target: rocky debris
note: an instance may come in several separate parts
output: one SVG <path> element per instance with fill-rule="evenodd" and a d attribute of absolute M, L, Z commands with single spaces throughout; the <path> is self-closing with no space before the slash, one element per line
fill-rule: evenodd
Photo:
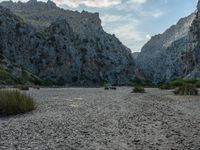
<path fill-rule="evenodd" d="M 14 116 L 7 118 L 0 118 L 0 150 L 29 149 L 69 149 L 78 150 L 76 149 L 87 150 L 101 149 L 130 150 L 136 149 L 139 150 L 156 150 L 154 149 L 171 150 L 173 149 L 180 150 L 192 149 L 197 150 L 200 148 L 200 108 L 199 97 L 184 97 L 174 96 L 171 91 L 160 90 L 156 89 L 146 89 L 146 94 L 131 94 L 132 88 L 120 88 L 116 91 L 105 91 L 100 88 L 70 88 L 66 89 L 42 89 L 38 90 L 32 89 L 26 92 L 37 100 L 38 106 L 36 110 L 28 114 Z"/>
<path fill-rule="evenodd" d="M 33 0 L 26 3 L 2 2 L 1 5 L 10 9 L 10 11 L 2 7 L 0 7 L 1 16 L 0 17 L 0 53 L 21 68 L 23 68 L 45 80 L 50 80 L 60 85 L 76 85 L 91 86 L 102 85 L 105 83 L 117 84 L 121 85 L 128 84 L 134 77 L 134 68 L 135 64 L 132 57 L 130 50 L 126 47 L 113 35 L 108 34 L 103 31 L 99 17 L 97 13 L 82 12 L 82 13 L 65 10 L 59 8 L 50 1 L 46 3 Z M 14 15 L 11 11 L 13 11 L 16 15 Z M 23 19 L 17 16 L 17 15 L 21 16 Z"/>

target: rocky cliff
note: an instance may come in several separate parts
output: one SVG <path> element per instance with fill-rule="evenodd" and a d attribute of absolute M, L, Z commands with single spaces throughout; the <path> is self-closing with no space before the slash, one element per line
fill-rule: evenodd
<path fill-rule="evenodd" d="M 193 79 L 193 78 L 198 79 L 200 79 L 200 1 L 198 1 L 197 10 L 195 18 L 192 23 L 191 28 L 190 26 L 189 37 L 189 41 L 187 49 L 187 53 L 184 55 L 185 67 L 185 73 L 187 74 L 186 78 Z"/>
<path fill-rule="evenodd" d="M 32 0 L 30 2 L 24 3 L 3 2 L 0 4 L 12 10 L 10 11 L 0 6 L 0 53 L 12 62 L 17 66 L 26 70 L 31 73 L 38 76 L 43 79 L 53 81 L 58 84 L 91 86 L 102 85 L 105 83 L 118 84 L 128 84 L 134 77 L 134 62 L 130 50 L 126 47 L 113 35 L 108 34 L 104 32 L 101 26 L 101 21 L 97 13 L 94 14 L 86 12 L 79 13 L 79 12 L 68 11 L 58 8 L 53 2 L 49 1 L 45 3 Z"/>
<path fill-rule="evenodd" d="M 177 24 L 172 26 L 163 33 L 152 37 L 150 41 L 145 44 L 137 58 L 137 66 L 142 72 L 146 79 L 153 82 L 154 83 L 160 83 L 173 80 L 179 78 L 181 78 L 185 76 L 185 63 L 183 59 L 183 58 L 185 54 L 187 50 L 188 52 L 188 47 L 189 31 L 192 23 L 195 17 L 195 12 L 187 17 L 180 19 Z"/>

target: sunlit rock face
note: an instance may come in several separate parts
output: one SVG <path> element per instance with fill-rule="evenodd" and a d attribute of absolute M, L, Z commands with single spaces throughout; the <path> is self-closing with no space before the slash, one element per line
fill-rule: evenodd
<path fill-rule="evenodd" d="M 195 13 L 194 13 L 189 16 L 181 19 L 180 19 L 177 24 L 172 26 L 163 33 L 152 37 L 150 41 L 145 44 L 141 51 L 141 52 L 137 58 L 137 66 L 142 72 L 146 79 L 151 81 L 155 83 L 160 83 L 184 77 L 184 73 L 185 63 L 182 58 L 184 54 L 187 50 L 188 44 L 188 40 L 190 27 L 195 17 Z"/>
<path fill-rule="evenodd" d="M 126 47 L 113 35 L 105 33 L 101 25 L 98 13 L 81 12 L 83 13 L 63 10 L 57 7 L 53 2 L 49 1 L 45 3 L 32 0 L 26 3 L 1 2 L 1 5 L 10 9 L 10 11 L 0 6 L 0 53 L 9 59 L 17 65 L 39 76 L 39 77 L 54 81 L 59 84 L 70 85 L 76 85 L 91 86 L 102 85 L 106 83 L 123 85 L 124 84 L 128 84 L 134 77 L 134 66 L 135 66 L 132 55 L 130 50 Z"/>
<path fill-rule="evenodd" d="M 186 63 L 185 70 L 186 74 L 188 74 L 186 78 L 193 79 L 200 79 L 200 1 L 198 1 L 196 16 L 190 28 L 189 37 L 188 49 L 186 54 L 184 58 Z"/>
<path fill-rule="evenodd" d="M 197 9 L 194 13 L 189 16 L 182 19 L 174 26 L 170 28 L 162 34 L 154 36 L 147 44 L 143 47 L 141 52 L 137 58 L 137 67 L 142 70 L 142 72 L 145 78 L 155 83 L 160 83 L 169 81 L 180 78 L 191 79 L 200 79 L 200 2 L 198 0 Z"/>

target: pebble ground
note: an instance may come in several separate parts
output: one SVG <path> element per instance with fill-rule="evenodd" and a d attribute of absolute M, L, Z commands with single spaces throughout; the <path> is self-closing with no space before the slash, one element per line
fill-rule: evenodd
<path fill-rule="evenodd" d="M 146 89 L 146 94 L 135 94 L 131 93 L 132 88 L 123 87 L 113 91 L 106 91 L 102 88 L 74 88 L 29 90 L 27 94 L 33 96 L 37 103 L 37 110 L 26 114 L 8 117 L 0 117 L 0 150 L 200 150 L 200 96 L 174 96 L 171 91 L 162 91 L 158 89 Z"/>

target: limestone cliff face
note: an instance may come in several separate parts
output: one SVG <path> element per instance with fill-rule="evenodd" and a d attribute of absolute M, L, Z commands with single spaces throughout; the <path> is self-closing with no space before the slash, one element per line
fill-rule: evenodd
<path fill-rule="evenodd" d="M 174 79 L 180 78 L 193 79 L 200 79 L 200 0 L 199 0 L 197 6 L 197 10 L 191 15 L 187 17 L 180 20 L 177 25 L 173 26 L 161 35 L 154 36 L 143 48 L 141 52 L 137 58 L 137 65 L 142 71 L 145 77 L 151 81 L 155 83 L 170 81 Z"/>
<path fill-rule="evenodd" d="M 65 10 L 58 7 L 52 1 L 48 0 L 47 3 L 36 1 L 38 0 L 31 0 L 26 3 L 18 2 L 17 3 L 10 1 L 5 1 L 1 3 L 0 4 L 2 6 L 8 8 L 14 13 L 22 18 L 28 23 L 32 25 L 37 29 L 40 30 L 50 26 L 49 25 L 58 19 L 65 19 L 70 25 L 74 32 L 78 33 L 83 36 L 83 34 L 89 35 L 90 34 L 95 34 L 94 30 L 95 31 L 103 31 L 101 24 L 101 21 L 98 13 L 91 13 L 84 11 L 80 13 L 76 11 Z"/>
<path fill-rule="evenodd" d="M 200 79 L 200 1 L 198 1 L 197 10 L 195 18 L 190 28 L 189 35 L 189 41 L 187 49 L 187 54 L 186 52 L 184 56 L 185 66 L 185 72 L 187 75 L 186 79 L 187 78 L 191 78 Z"/>
<path fill-rule="evenodd" d="M 151 81 L 155 83 L 159 83 L 169 81 L 178 78 L 184 77 L 185 62 L 182 59 L 184 55 L 187 50 L 188 40 L 188 33 L 191 25 L 195 17 L 194 13 L 189 16 L 181 19 L 180 19 L 178 23 L 177 24 L 172 26 L 162 34 L 157 35 L 152 37 L 150 41 L 146 44 L 144 46 L 141 51 L 141 52 L 137 58 L 137 66 L 142 72 L 146 79 Z"/>
<path fill-rule="evenodd" d="M 134 77 L 134 62 L 130 50 L 123 45 L 115 36 L 105 33 L 102 28 L 100 20 L 97 13 L 95 14 L 86 12 L 78 13 L 80 12 L 66 11 L 59 8 L 53 3 L 49 1 L 47 3 L 39 2 L 33 0 L 25 3 L 4 2 L 0 4 L 12 10 L 10 11 L 0 6 L 0 53 L 18 66 L 23 68 L 34 74 L 39 76 L 40 78 L 54 81 L 60 84 L 73 85 L 81 85 L 90 86 L 101 85 L 105 83 L 118 84 L 128 84 Z M 14 15 L 11 11 L 12 11 L 16 14 Z"/>

